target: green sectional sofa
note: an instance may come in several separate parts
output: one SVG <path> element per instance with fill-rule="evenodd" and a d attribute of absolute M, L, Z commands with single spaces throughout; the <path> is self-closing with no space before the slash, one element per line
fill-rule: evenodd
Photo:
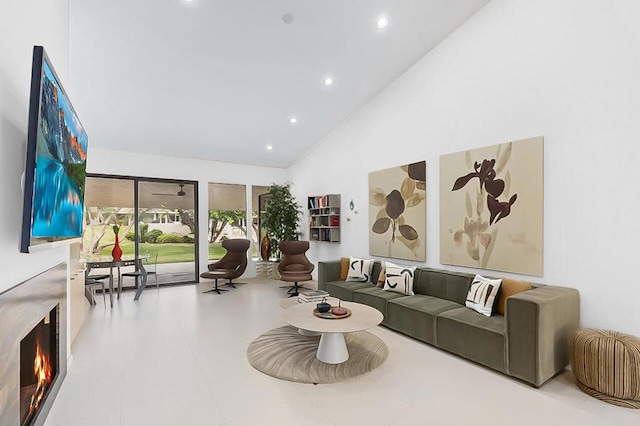
<path fill-rule="evenodd" d="M 383 290 L 375 286 L 381 267 L 379 261 L 375 262 L 370 282 L 339 281 L 340 260 L 318 262 L 318 287 L 340 299 L 369 305 L 379 310 L 385 316 L 382 324 L 389 328 L 522 380 L 536 387 L 540 386 L 567 366 L 569 362 L 569 341 L 579 322 L 579 293 L 574 289 L 548 285 L 532 284 L 532 289 L 506 298 L 506 315 L 485 316 L 465 306 L 465 301 L 471 282 L 475 275 L 428 268 L 417 268 L 414 276 L 413 297 Z"/>

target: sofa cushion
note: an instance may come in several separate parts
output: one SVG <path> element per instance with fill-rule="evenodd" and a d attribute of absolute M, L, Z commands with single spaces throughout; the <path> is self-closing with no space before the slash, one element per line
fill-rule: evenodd
<path fill-rule="evenodd" d="M 378 275 L 378 277 L 376 281 L 376 286 L 379 288 L 383 288 L 385 284 L 386 278 L 386 267 L 385 269 L 386 262 L 381 262 L 380 264 L 381 266 L 380 271 Z"/>
<path fill-rule="evenodd" d="M 391 328 L 428 343 L 434 343 L 435 323 L 435 317 L 439 314 L 448 310 L 461 308 L 460 304 L 446 300 L 424 295 L 414 295 L 391 299 L 387 305 L 386 325 Z"/>
<path fill-rule="evenodd" d="M 416 268 L 402 265 L 398 265 L 390 262 L 385 262 L 385 275 L 386 277 L 383 289 L 387 291 L 397 292 L 406 295 L 414 295 L 413 288 L 414 277 Z"/>
<path fill-rule="evenodd" d="M 353 292 L 361 288 L 373 287 L 371 283 L 367 282 L 343 281 L 333 281 L 331 282 L 327 282 L 325 290 L 332 296 L 339 299 L 349 301 L 353 301 Z"/>
<path fill-rule="evenodd" d="M 358 289 L 353 292 L 353 301 L 359 303 L 365 304 L 377 309 L 383 314 L 384 318 L 382 324 L 386 325 L 387 315 L 387 301 L 404 297 L 402 294 L 398 293 L 385 291 L 375 286 L 371 286 L 359 289 Z"/>
<path fill-rule="evenodd" d="M 371 280 L 370 280 L 373 285 L 377 285 L 378 280 L 380 275 L 382 266 L 380 261 L 374 261 L 372 268 L 371 276 Z"/>
<path fill-rule="evenodd" d="M 464 305 L 471 281 L 474 275 L 440 270 L 428 268 L 420 268 L 416 270 L 416 275 L 414 279 L 414 286 L 413 290 L 415 294 L 420 294 L 432 296 Z"/>
<path fill-rule="evenodd" d="M 494 316 L 488 317 L 465 307 L 449 310 L 439 314 L 436 318 L 436 346 L 502 372 L 506 372 L 505 339 L 505 316 Z"/>
<path fill-rule="evenodd" d="M 497 297 L 502 281 L 501 279 L 490 279 L 479 275 L 475 275 L 470 287 L 465 303 L 466 307 L 470 308 L 486 316 L 490 316 L 494 313 L 494 309 L 497 301 Z"/>
<path fill-rule="evenodd" d="M 530 290 L 532 288 L 531 283 L 523 281 L 513 280 L 514 279 L 503 278 L 501 287 L 498 296 L 498 300 L 496 306 L 496 313 L 503 315 L 505 315 L 506 309 L 506 298 L 524 291 Z"/>

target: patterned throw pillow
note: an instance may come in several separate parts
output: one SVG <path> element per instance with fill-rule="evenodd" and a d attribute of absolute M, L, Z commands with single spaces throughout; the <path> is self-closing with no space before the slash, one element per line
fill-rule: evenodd
<path fill-rule="evenodd" d="M 493 312 L 497 294 L 500 288 L 502 280 L 500 279 L 489 279 L 476 274 L 473 280 L 466 299 L 466 306 L 486 316 L 491 316 Z"/>
<path fill-rule="evenodd" d="M 396 292 L 407 295 L 414 295 L 413 288 L 413 283 L 416 267 L 412 267 L 394 264 L 389 262 L 385 262 L 385 277 L 386 277 L 383 289 L 384 290 Z"/>
<path fill-rule="evenodd" d="M 366 282 L 370 280 L 371 274 L 372 269 L 374 261 L 373 260 L 361 259 L 350 257 L 349 262 L 349 267 L 347 276 L 346 281 L 353 281 Z"/>

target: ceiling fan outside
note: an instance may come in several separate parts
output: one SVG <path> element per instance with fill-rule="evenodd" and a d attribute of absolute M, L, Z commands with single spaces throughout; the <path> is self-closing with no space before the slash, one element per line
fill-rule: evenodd
<path fill-rule="evenodd" d="M 184 196 L 187 194 L 186 193 L 183 188 L 184 188 L 184 184 L 179 184 L 180 188 L 180 190 L 176 193 L 151 193 L 151 195 L 160 196 Z"/>

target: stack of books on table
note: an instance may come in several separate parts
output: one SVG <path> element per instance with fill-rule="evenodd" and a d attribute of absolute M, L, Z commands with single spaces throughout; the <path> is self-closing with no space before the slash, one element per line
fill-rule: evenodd
<path fill-rule="evenodd" d="M 322 290 L 313 290 L 309 291 L 299 292 L 298 297 L 298 301 L 301 303 L 317 303 L 322 302 L 325 298 L 329 297 L 329 292 Z"/>

